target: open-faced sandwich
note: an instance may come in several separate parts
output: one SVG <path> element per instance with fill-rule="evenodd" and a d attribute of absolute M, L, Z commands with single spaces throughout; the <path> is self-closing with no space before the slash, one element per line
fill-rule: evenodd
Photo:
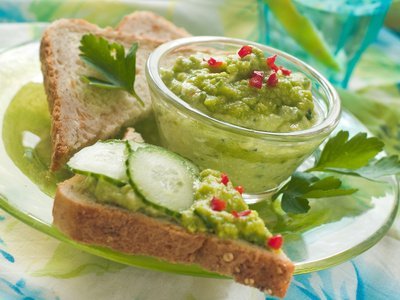
<path fill-rule="evenodd" d="M 125 253 L 149 255 L 175 263 L 198 264 L 207 270 L 232 277 L 238 282 L 255 287 L 270 294 L 284 296 L 292 275 L 294 267 L 282 251 L 282 237 L 270 233 L 256 211 L 251 210 L 242 198 L 242 187 L 233 186 L 227 175 L 218 171 L 207 169 L 200 172 L 196 166 L 182 157 L 161 147 L 130 141 L 112 140 L 98 143 L 78 151 L 67 164 L 78 175 L 58 185 L 53 211 L 54 225 L 74 240 L 85 243 L 105 246 Z"/>
<path fill-rule="evenodd" d="M 52 138 L 53 146 L 52 169 L 56 170 L 66 164 L 77 175 L 58 185 L 53 209 L 54 225 L 71 238 L 82 243 L 104 246 L 129 254 L 147 255 L 175 263 L 200 265 L 204 269 L 234 278 L 238 282 L 254 287 L 273 295 L 284 297 L 295 267 L 282 251 L 282 236 L 271 234 L 256 211 L 249 209 L 242 196 L 243 188 L 232 184 L 226 174 L 210 169 L 201 170 L 188 160 L 163 148 L 144 143 L 140 140 L 120 140 L 98 141 L 112 138 L 124 128 L 148 116 L 151 112 L 151 102 L 144 72 L 144 64 L 151 51 L 167 40 L 188 36 L 187 32 L 175 26 L 162 18 L 146 12 L 139 12 L 126 17 L 116 29 L 101 29 L 82 20 L 60 20 L 51 25 L 44 34 L 41 46 L 41 60 L 45 86 L 52 118 Z M 88 47 L 83 47 L 81 42 L 93 37 L 99 48 L 93 47 L 92 51 L 100 51 L 101 46 L 108 47 L 115 57 L 125 52 L 114 44 L 119 43 L 137 59 L 130 61 L 136 68 L 130 92 L 110 87 L 113 78 L 97 79 L 103 75 L 90 59 Z M 102 85 L 108 85 L 108 89 L 98 88 Z"/>

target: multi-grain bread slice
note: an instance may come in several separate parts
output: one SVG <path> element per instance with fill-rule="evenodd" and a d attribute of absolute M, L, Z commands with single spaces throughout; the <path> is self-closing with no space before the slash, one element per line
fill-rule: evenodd
<path fill-rule="evenodd" d="M 121 22 L 116 30 L 111 28 L 102 29 L 83 20 L 66 19 L 57 21 L 50 25 L 44 33 L 41 43 L 40 56 L 45 87 L 52 117 L 52 158 L 51 167 L 53 171 L 58 170 L 77 151 L 84 147 L 92 144 L 100 139 L 106 139 L 114 136 L 124 127 L 134 124 L 147 116 L 151 110 L 151 101 L 144 71 L 146 59 L 152 51 L 163 42 L 173 39 L 190 35 L 186 31 L 178 27 L 161 17 L 149 12 L 137 12 L 125 17 Z M 95 75 L 96 73 L 84 64 L 79 57 L 79 47 L 81 37 L 88 32 L 122 44 L 128 49 L 134 41 L 139 43 L 139 48 L 137 54 L 135 90 L 145 104 L 144 108 L 140 106 L 134 97 L 124 91 L 108 90 L 91 87 L 80 79 L 82 75 Z"/>
<path fill-rule="evenodd" d="M 52 143 L 53 149 L 51 170 L 58 170 L 76 151 L 101 139 L 106 139 L 117 134 L 122 127 L 130 125 L 147 116 L 151 110 L 151 102 L 149 92 L 145 78 L 144 69 L 147 58 L 153 49 L 160 45 L 161 41 L 152 40 L 119 33 L 110 28 L 102 29 L 83 20 L 71 20 L 64 19 L 55 22 L 47 28 L 42 38 L 40 52 L 45 89 L 47 94 L 52 120 Z M 143 108 L 134 97 L 121 90 L 108 90 L 90 86 L 81 79 L 82 75 L 91 76 L 96 76 L 95 72 L 81 61 L 79 54 L 80 38 L 88 32 L 105 38 L 110 41 L 121 43 L 128 49 L 134 41 L 139 43 L 139 48 L 137 53 L 135 90 L 144 102 Z"/>
<path fill-rule="evenodd" d="M 190 36 L 190 35 L 185 29 L 177 27 L 172 23 L 160 16 L 148 11 L 138 11 L 126 16 L 125 16 L 116 28 L 116 30 L 124 33 L 125 34 L 131 34 L 145 38 L 157 39 L 164 40 L 171 40 L 180 38 Z"/>
<path fill-rule="evenodd" d="M 138 212 L 132 212 L 114 206 L 96 203 L 93 196 L 80 188 L 80 182 L 85 179 L 78 175 L 58 185 L 53 209 L 54 225 L 72 239 L 83 243 L 108 247 L 128 254 L 147 255 L 171 262 L 186 264 L 197 264 L 207 270 L 232 277 L 238 282 L 255 287 L 270 294 L 283 297 L 290 282 L 295 267 L 282 252 L 274 252 L 237 240 L 222 239 L 210 234 L 191 234 L 182 227 L 167 221 L 150 217 Z"/>

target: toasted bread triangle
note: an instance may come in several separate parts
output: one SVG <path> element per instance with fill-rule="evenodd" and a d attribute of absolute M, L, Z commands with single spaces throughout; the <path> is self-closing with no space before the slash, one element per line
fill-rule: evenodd
<path fill-rule="evenodd" d="M 115 136 L 124 127 L 132 125 L 149 115 L 151 111 L 151 100 L 145 76 L 145 63 L 150 53 L 158 46 L 173 36 L 178 37 L 180 30 L 171 23 L 150 13 L 137 13 L 132 17 L 126 17 L 121 23 L 118 30 L 107 28 L 103 29 L 83 20 L 71 19 L 62 19 L 51 24 L 45 31 L 41 41 L 40 56 L 45 88 L 48 99 L 52 122 L 51 136 L 52 140 L 52 153 L 51 170 L 55 171 L 61 168 L 76 151 L 97 141 Z M 134 41 L 139 43 L 139 48 L 137 53 L 135 91 L 146 104 L 143 108 L 134 97 L 121 90 L 108 90 L 90 86 L 81 79 L 82 75 L 95 76 L 95 72 L 83 63 L 79 56 L 79 47 L 81 37 L 88 32 L 105 38 L 110 41 L 117 42 L 124 45 L 128 49 Z M 151 33 L 147 30 L 150 23 L 169 24 L 168 29 L 160 30 L 153 37 L 165 36 L 164 40 L 150 39 Z M 139 22 L 146 16 L 153 19 L 148 19 L 144 30 L 140 30 Z M 137 28 L 138 35 L 134 34 L 133 28 Z M 176 31 L 173 35 L 166 33 Z M 182 35 L 186 34 L 182 29 Z"/>
<path fill-rule="evenodd" d="M 173 24 L 162 17 L 151 12 L 147 11 L 138 11 L 126 16 L 125 16 L 116 28 L 116 30 L 125 34 L 131 34 L 145 38 L 165 40 L 171 40 L 180 38 L 190 36 L 190 35 L 185 29 L 177 27 Z"/>

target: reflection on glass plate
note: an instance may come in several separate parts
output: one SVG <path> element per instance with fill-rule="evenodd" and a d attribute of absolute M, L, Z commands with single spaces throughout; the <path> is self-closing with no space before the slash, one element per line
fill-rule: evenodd
<path fill-rule="evenodd" d="M 2 130 L 2 140 L 0 144 L 0 207 L 27 224 L 58 239 L 69 243 L 82 250 L 125 264 L 158 270 L 198 276 L 221 277 L 215 274 L 207 272 L 196 266 L 187 266 L 167 263 L 149 257 L 126 255 L 104 248 L 79 244 L 71 240 L 52 226 L 52 204 L 56 183 L 71 175 L 66 170 L 55 174 L 48 172 L 50 157 L 50 118 L 43 86 L 38 55 L 39 43 L 32 43 L 14 49 L 0 55 L 0 123 Z M 285 237 L 285 251 L 296 265 L 296 274 L 320 270 L 345 261 L 361 253 L 376 243 L 388 230 L 396 214 L 398 203 L 398 183 L 394 177 L 388 177 L 384 182 L 376 183 L 356 178 L 343 178 L 345 184 L 359 188 L 359 192 L 351 196 L 312 200 L 310 213 L 295 216 L 281 215 L 274 205 L 268 202 L 253 204 L 273 232 L 281 232 Z M 348 113 L 344 113 L 339 127 L 354 133 L 367 129 Z M 137 128 L 149 142 L 157 143 L 157 136 L 154 131 L 152 119 L 140 123 Z"/>

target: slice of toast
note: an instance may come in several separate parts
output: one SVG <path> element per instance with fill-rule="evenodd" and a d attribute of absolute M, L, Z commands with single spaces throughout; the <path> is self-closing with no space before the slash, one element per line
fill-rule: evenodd
<path fill-rule="evenodd" d="M 153 256 L 170 262 L 186 264 L 197 264 L 207 270 L 232 277 L 238 282 L 255 287 L 267 293 L 281 297 L 285 295 L 295 267 L 282 252 L 273 252 L 245 242 L 236 240 L 222 239 L 210 234 L 192 234 L 188 232 L 181 226 L 163 220 L 150 217 L 138 212 L 133 212 L 114 206 L 96 203 L 93 196 L 82 191 L 80 184 L 84 177 L 78 175 L 58 185 L 53 209 L 54 225 L 73 240 L 88 244 L 104 246 L 129 254 Z"/>
<path fill-rule="evenodd" d="M 151 102 L 144 71 L 146 60 L 152 50 L 162 43 L 161 42 L 132 36 L 127 36 L 110 29 L 102 29 L 83 20 L 59 20 L 50 25 L 44 34 L 41 42 L 40 55 L 45 88 L 52 117 L 52 140 L 53 152 L 51 170 L 58 170 L 76 151 L 101 139 L 106 139 L 118 133 L 123 126 L 127 126 L 147 116 L 151 109 Z M 143 108 L 134 97 L 121 90 L 109 90 L 90 86 L 81 79 L 82 75 L 97 77 L 96 73 L 82 62 L 79 56 L 79 47 L 81 37 L 88 32 L 122 44 L 128 49 L 135 41 L 140 42 L 137 54 L 135 90 L 145 104 Z"/>
<path fill-rule="evenodd" d="M 125 34 L 131 34 L 145 38 L 164 40 L 171 40 L 180 38 L 190 36 L 190 35 L 185 29 L 177 27 L 172 23 L 168 21 L 164 18 L 153 13 L 148 11 L 138 11 L 126 16 L 125 16 L 116 28 L 116 30 Z"/>
<path fill-rule="evenodd" d="M 61 168 L 74 153 L 84 147 L 92 144 L 100 139 L 105 139 L 115 136 L 123 127 L 131 125 L 147 116 L 151 111 L 151 100 L 145 76 L 145 63 L 150 53 L 158 46 L 171 38 L 186 36 L 186 32 L 164 19 L 148 12 L 138 12 L 124 18 L 117 30 L 110 28 L 102 29 L 83 20 L 64 19 L 55 22 L 49 26 L 42 37 L 40 55 L 46 93 L 48 98 L 50 112 L 52 117 L 52 155 L 51 170 L 55 171 Z M 81 80 L 81 75 L 92 76 L 97 74 L 82 62 L 79 56 L 79 47 L 81 37 L 88 32 L 122 44 L 128 49 L 134 41 L 139 43 L 139 48 L 137 53 L 135 91 L 145 103 L 144 107 L 140 106 L 136 99 L 123 90 L 108 90 L 90 86 Z M 157 30 L 152 32 L 151 26 L 156 26 Z"/>

